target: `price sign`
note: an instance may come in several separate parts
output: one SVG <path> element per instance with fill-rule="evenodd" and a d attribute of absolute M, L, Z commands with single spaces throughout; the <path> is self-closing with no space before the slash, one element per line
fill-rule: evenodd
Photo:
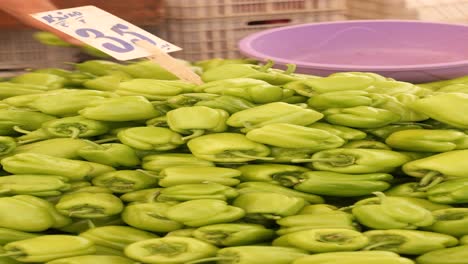
<path fill-rule="evenodd" d="M 94 6 L 83 6 L 81 7 L 71 8 L 38 13 L 31 15 L 36 19 L 77 39 L 106 53 L 118 60 L 128 60 L 153 56 L 152 52 L 136 44 L 139 41 L 144 41 L 151 44 L 156 48 L 164 52 L 171 52 L 180 50 L 182 49 L 130 23 Z M 129 9 L 132 5 L 129 1 Z"/>

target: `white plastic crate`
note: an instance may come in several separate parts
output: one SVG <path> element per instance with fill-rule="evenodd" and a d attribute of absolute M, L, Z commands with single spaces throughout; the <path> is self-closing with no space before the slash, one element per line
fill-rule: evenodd
<path fill-rule="evenodd" d="M 252 15 L 277 14 L 305 12 L 309 12 L 315 10 L 329 11 L 334 10 L 346 10 L 346 0 L 166 0 L 166 16 L 171 19 L 189 19 L 220 18 Z"/>
<path fill-rule="evenodd" d="M 468 0 L 395 0 L 391 1 L 379 0 L 348 0 L 348 18 L 353 19 L 409 19 L 431 21 L 467 23 L 468 21 Z"/>
<path fill-rule="evenodd" d="M 229 58 L 237 58 L 241 56 L 237 48 L 238 41 L 250 34 L 263 30 L 284 26 L 307 23 L 345 20 L 345 10 L 341 11 L 315 11 L 303 13 L 276 14 L 272 15 L 263 15 L 206 19 L 190 19 L 184 20 L 174 19 L 166 21 L 163 31 L 163 35 L 171 42 L 183 48 L 183 50 L 178 52 L 173 53 L 174 56 L 191 61 L 197 60 L 208 59 L 216 57 Z"/>
<path fill-rule="evenodd" d="M 33 39 L 32 35 L 35 31 L 27 30 L 2 30 L 0 37 L 0 70 L 18 70 L 30 68 L 60 67 L 64 68 L 66 62 L 77 62 L 78 49 L 59 47 L 51 47 L 44 45 Z"/>

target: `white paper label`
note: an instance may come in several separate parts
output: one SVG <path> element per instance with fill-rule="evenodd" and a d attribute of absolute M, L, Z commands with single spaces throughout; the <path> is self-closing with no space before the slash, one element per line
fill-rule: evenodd
<path fill-rule="evenodd" d="M 140 40 L 146 40 L 160 49 L 165 52 L 171 52 L 181 50 L 181 48 L 174 45 L 128 22 L 94 6 L 84 6 L 80 7 L 49 11 L 30 15 L 40 21 L 73 37 L 89 45 L 98 49 L 119 60 L 130 60 L 150 56 L 151 53 L 140 47 L 135 45 L 134 42 Z M 129 9 L 132 5 L 129 1 Z"/>

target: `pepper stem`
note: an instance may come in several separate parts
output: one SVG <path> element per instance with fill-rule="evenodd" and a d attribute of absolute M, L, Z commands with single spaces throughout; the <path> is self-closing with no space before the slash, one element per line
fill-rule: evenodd
<path fill-rule="evenodd" d="M 287 68 L 284 73 L 286 74 L 290 74 L 294 73 L 297 67 L 295 64 L 286 64 Z"/>
<path fill-rule="evenodd" d="M 185 262 L 185 264 L 193 264 L 209 262 L 216 261 L 220 261 L 225 260 L 232 261 L 236 259 L 232 257 L 211 257 L 213 258 L 208 258 L 200 259 L 188 262 Z"/>
<path fill-rule="evenodd" d="M 165 177 L 157 174 L 154 174 L 146 170 L 140 169 L 136 169 L 136 171 L 140 172 L 150 177 L 160 179 L 164 178 Z"/>
<path fill-rule="evenodd" d="M 184 137 L 182 137 L 182 140 L 185 141 L 189 140 L 193 138 L 198 137 L 204 134 L 205 132 L 205 130 L 198 129 L 196 130 L 192 130 L 193 133 L 191 135 Z"/>
<path fill-rule="evenodd" d="M 155 202 L 156 198 L 160 195 L 160 191 L 159 190 L 155 192 L 148 196 L 147 201 L 148 203 L 152 203 Z"/>
<path fill-rule="evenodd" d="M 89 144 L 98 149 L 104 149 L 106 148 L 97 143 L 93 141 L 89 140 L 84 140 L 85 142 Z"/>
<path fill-rule="evenodd" d="M 273 160 L 275 159 L 272 157 L 265 157 L 255 156 L 244 153 L 240 151 L 232 151 L 234 152 L 229 152 L 233 155 L 238 157 L 247 158 L 262 160 L 268 160 L 266 161 Z"/>
<path fill-rule="evenodd" d="M 96 227 L 96 226 L 93 222 L 92 220 L 88 219 L 86 219 L 87 224 L 89 229 L 97 228 Z"/>
<path fill-rule="evenodd" d="M 24 129 L 23 129 L 19 126 L 13 126 L 13 130 L 20 133 L 24 134 L 28 134 L 32 132 L 31 131 Z"/>
<path fill-rule="evenodd" d="M 421 180 L 419 184 L 419 186 L 425 187 L 426 186 L 431 184 L 431 182 L 436 180 L 436 177 L 439 177 L 441 174 L 439 172 L 435 171 L 429 171 Z"/>
<path fill-rule="evenodd" d="M 16 142 L 20 145 L 26 144 L 38 141 L 39 140 L 41 139 L 39 138 L 32 138 L 34 139 L 23 140 L 19 140 Z"/>
<path fill-rule="evenodd" d="M 362 249 L 360 250 L 369 251 L 367 250 L 372 250 L 379 247 L 395 244 L 396 245 L 400 244 L 396 241 L 392 241 L 390 240 L 388 241 L 384 241 L 377 243 L 369 245 L 370 246 L 365 247 Z"/>
<path fill-rule="evenodd" d="M 272 67 L 274 66 L 274 62 L 270 59 L 268 59 L 266 64 L 265 64 L 258 69 L 258 71 L 262 72 L 266 72 L 268 70 Z"/>
<path fill-rule="evenodd" d="M 381 201 L 386 198 L 386 195 L 382 192 L 373 192 L 372 194 L 376 195 L 380 200 Z"/>
<path fill-rule="evenodd" d="M 112 138 L 107 138 L 96 140 L 94 142 L 99 144 L 104 143 L 110 142 L 118 140 L 118 138 L 116 137 L 110 137 Z"/>
<path fill-rule="evenodd" d="M 72 127 L 70 127 L 67 129 L 71 132 L 71 136 L 70 137 L 74 139 L 78 138 L 81 132 L 79 128 L 71 126 Z"/>
<path fill-rule="evenodd" d="M 417 191 L 425 191 L 444 181 L 444 177 L 439 176 L 434 178 L 433 179 L 430 183 L 425 186 L 418 186 Z"/>

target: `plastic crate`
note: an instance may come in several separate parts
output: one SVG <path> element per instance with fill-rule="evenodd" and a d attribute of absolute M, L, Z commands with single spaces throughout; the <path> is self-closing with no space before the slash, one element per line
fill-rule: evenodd
<path fill-rule="evenodd" d="M 35 32 L 31 30 L 2 30 L 0 37 L 0 70 L 18 70 L 30 68 L 60 67 L 64 68 L 66 62 L 76 62 L 77 58 L 78 50 L 70 48 L 58 47 L 51 47 L 38 43 L 31 35 Z"/>
<path fill-rule="evenodd" d="M 236 58 L 241 57 L 237 47 L 238 41 L 248 35 L 259 31 L 277 27 L 306 23 L 345 20 L 345 10 L 340 11 L 310 11 L 306 13 L 297 13 L 266 15 L 235 17 L 208 19 L 193 19 L 181 20 L 175 19 L 167 21 L 162 31 L 167 40 L 183 48 L 183 50 L 172 54 L 182 59 L 193 61 L 217 57 L 228 58 Z"/>
<path fill-rule="evenodd" d="M 348 0 L 348 18 L 353 19 L 409 19 L 431 21 L 466 23 L 468 22 L 468 0 L 396 0 L 392 1 L 376 0 Z"/>
<path fill-rule="evenodd" d="M 346 0 L 166 0 L 166 16 L 171 19 L 197 19 L 225 17 L 245 16 L 250 15 L 279 14 L 304 12 L 305 13 L 314 10 L 330 11 L 335 10 L 346 10 Z"/>

